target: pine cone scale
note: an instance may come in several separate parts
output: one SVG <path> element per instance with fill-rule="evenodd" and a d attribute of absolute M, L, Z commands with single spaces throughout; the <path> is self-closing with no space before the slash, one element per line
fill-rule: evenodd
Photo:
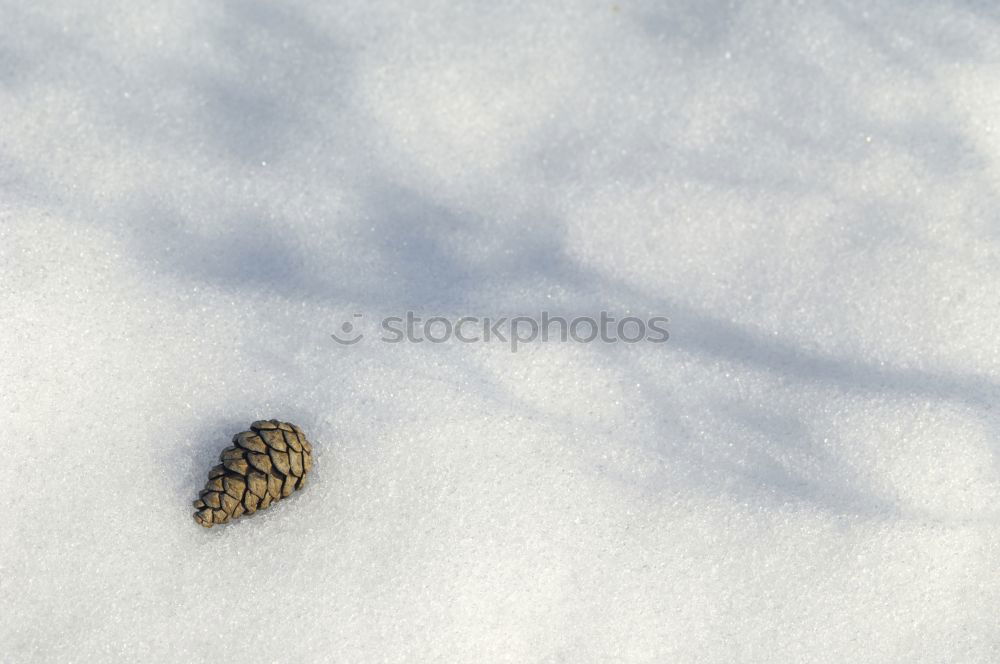
<path fill-rule="evenodd" d="M 246 475 L 248 471 L 248 465 L 245 458 L 233 458 L 229 459 L 226 459 L 223 464 L 226 469 L 235 473 L 241 476 Z"/>
<path fill-rule="evenodd" d="M 271 471 L 272 463 L 268 455 L 248 452 L 246 457 L 250 465 L 265 474 Z"/>
<path fill-rule="evenodd" d="M 297 434 L 293 431 L 289 432 L 283 432 L 283 437 L 285 444 L 295 452 L 301 452 L 303 448 L 298 438 Z"/>
<path fill-rule="evenodd" d="M 238 500 L 242 497 L 246 489 L 246 482 L 241 478 L 233 475 L 224 477 L 224 488 L 227 494 Z"/>
<path fill-rule="evenodd" d="M 297 477 L 301 477 L 303 474 L 303 465 L 302 458 L 300 454 L 291 454 L 290 457 L 290 469 L 292 474 Z"/>
<path fill-rule="evenodd" d="M 282 483 L 277 474 L 272 474 L 267 477 L 267 485 L 266 494 L 272 499 L 276 499 L 280 498 L 281 492 L 281 487 Z"/>
<path fill-rule="evenodd" d="M 288 454 L 284 452 L 280 452 L 273 449 L 270 452 L 270 456 L 273 467 L 275 468 L 283 475 L 289 474 L 290 466 Z"/>
<path fill-rule="evenodd" d="M 264 442 L 273 450 L 284 451 L 288 448 L 281 430 L 273 430 L 271 431 L 261 431 L 260 435 Z"/>
<path fill-rule="evenodd" d="M 266 453 L 267 447 L 261 438 L 255 434 L 249 434 L 245 432 L 238 435 L 236 442 L 238 446 L 249 451 L 257 453 Z"/>

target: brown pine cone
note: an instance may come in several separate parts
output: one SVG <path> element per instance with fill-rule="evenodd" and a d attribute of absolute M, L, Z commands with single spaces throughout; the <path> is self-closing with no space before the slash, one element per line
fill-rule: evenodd
<path fill-rule="evenodd" d="M 208 473 L 208 481 L 193 504 L 199 510 L 193 515 L 196 522 L 207 528 L 268 507 L 272 502 L 288 496 L 305 485 L 306 474 L 313 468 L 311 445 L 297 425 L 272 420 L 254 422 L 249 430 L 235 435 L 232 440 L 234 445 L 223 450 L 220 456 L 221 464 L 214 467 Z"/>

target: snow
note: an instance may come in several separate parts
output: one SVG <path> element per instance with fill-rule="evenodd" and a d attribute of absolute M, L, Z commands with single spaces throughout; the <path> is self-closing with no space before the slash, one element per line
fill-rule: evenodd
<path fill-rule="evenodd" d="M 1000 477 L 1000 11 L 985 2 L 587 2 L 130 2 L 0 1 L 0 396 L 6 406 L 0 512 L 0 658 L 11 661 L 995 662 L 1000 660 L 998 545 Z M 222 446 L 254 419 L 275 417 L 299 424 L 315 443 L 317 465 L 309 487 L 266 512 L 208 531 L 193 523 L 190 505 Z M 385 344 L 375 340 L 377 320 L 411 310 L 429 315 L 665 315 L 672 335 L 666 344 L 493 343 Z M 329 336 L 361 312 L 366 339 L 346 348 Z"/>

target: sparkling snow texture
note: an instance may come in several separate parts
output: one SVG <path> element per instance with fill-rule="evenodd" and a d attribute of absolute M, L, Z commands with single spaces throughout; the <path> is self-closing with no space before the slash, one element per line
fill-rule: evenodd
<path fill-rule="evenodd" d="M 1000 11 L 989 2 L 750 1 L 342 2 L 0 0 L 0 396 L 5 409 L 0 512 L 0 655 L 2 661 L 257 662 L 997 662 L 1000 650 Z M 512 354 L 504 344 L 334 344 L 329 335 L 358 311 L 367 325 L 409 309 L 428 315 L 623 314 L 670 316 L 668 344 L 531 344 Z M 317 445 L 312 485 L 261 515 L 206 532 L 192 521 L 190 505 L 220 449 L 254 418 L 296 421 Z"/>

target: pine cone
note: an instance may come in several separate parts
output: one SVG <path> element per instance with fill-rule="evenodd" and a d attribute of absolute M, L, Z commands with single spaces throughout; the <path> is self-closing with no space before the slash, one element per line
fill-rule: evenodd
<path fill-rule="evenodd" d="M 313 468 L 311 445 L 297 425 L 272 420 L 254 422 L 249 430 L 235 435 L 232 440 L 234 445 L 223 450 L 220 456 L 221 464 L 214 467 L 208 473 L 208 481 L 193 504 L 199 510 L 193 515 L 196 522 L 207 528 L 268 507 L 272 502 L 288 496 L 305 485 L 306 474 Z"/>

